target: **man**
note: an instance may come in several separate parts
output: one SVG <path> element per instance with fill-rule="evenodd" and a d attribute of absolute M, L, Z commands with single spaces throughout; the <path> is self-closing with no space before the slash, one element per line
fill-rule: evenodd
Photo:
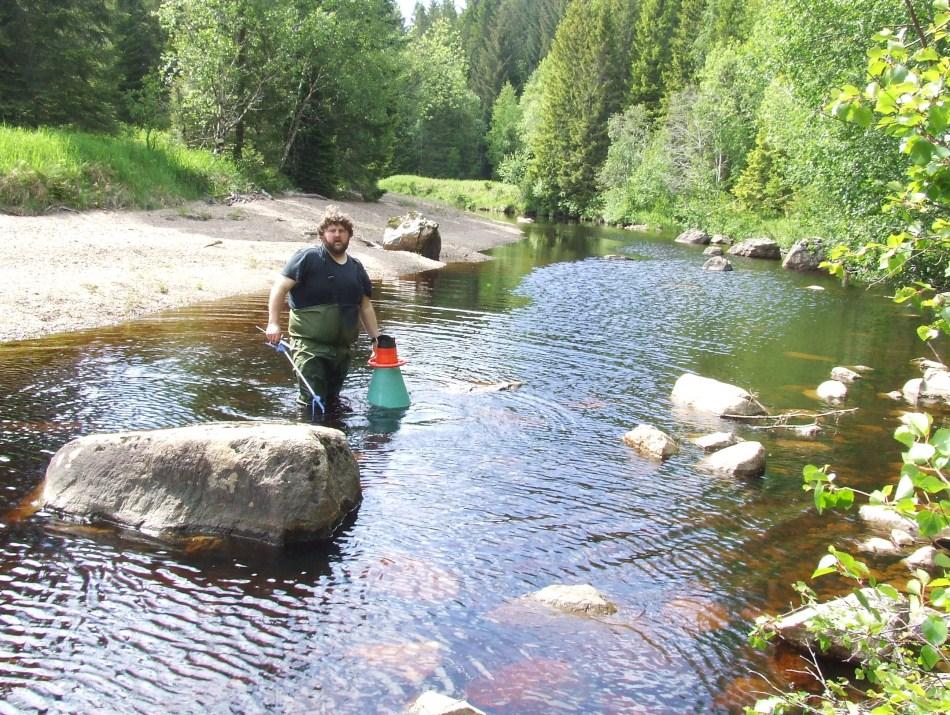
<path fill-rule="evenodd" d="M 290 313 L 288 331 L 292 339 L 294 363 L 299 371 L 298 379 L 300 394 L 297 401 L 310 405 L 312 396 L 299 377 L 303 376 L 324 407 L 336 402 L 350 366 L 353 342 L 358 338 L 360 322 L 375 344 L 380 332 L 371 299 L 372 287 L 366 271 L 360 262 L 346 253 L 353 233 L 353 221 L 334 206 L 328 206 L 317 231 L 321 244 L 302 249 L 293 255 L 281 272 L 271 289 L 268 305 L 269 314 L 266 335 L 269 343 L 278 344 L 281 334 L 279 323 L 280 312 L 289 293 Z"/>

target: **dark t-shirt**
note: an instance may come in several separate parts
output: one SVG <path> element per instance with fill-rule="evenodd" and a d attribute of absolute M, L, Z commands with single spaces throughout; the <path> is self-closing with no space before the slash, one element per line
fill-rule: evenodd
<path fill-rule="evenodd" d="M 300 309 L 322 304 L 360 305 L 363 296 L 372 297 L 372 286 L 366 270 L 358 260 L 349 255 L 345 264 L 339 264 L 329 255 L 323 246 L 312 246 L 300 250 L 293 255 L 282 270 L 282 275 L 297 281 L 289 293 L 289 303 L 291 308 Z"/>

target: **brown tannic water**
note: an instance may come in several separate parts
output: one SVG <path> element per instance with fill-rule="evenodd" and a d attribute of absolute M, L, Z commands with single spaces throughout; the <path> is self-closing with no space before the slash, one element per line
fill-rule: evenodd
<path fill-rule="evenodd" d="M 591 228 L 532 226 L 526 241 L 494 251 L 495 262 L 375 286 L 381 323 L 396 337 L 413 403 L 403 416 L 374 414 L 364 402 L 370 373 L 365 339 L 345 393 L 353 410 L 333 424 L 345 431 L 360 463 L 365 501 L 332 546 L 280 552 L 250 546 L 199 542 L 175 545 L 99 525 L 78 526 L 20 509 L 40 484 L 50 456 L 71 437 L 95 432 L 180 426 L 209 420 L 299 419 L 287 363 L 261 342 L 265 295 L 207 305 L 110 329 L 0 346 L 0 712 L 399 713 L 424 690 L 439 690 L 495 714 L 736 712 L 767 679 L 783 684 L 782 667 L 802 665 L 784 652 L 760 654 L 747 648 L 744 637 L 758 613 L 781 610 L 796 598 L 790 583 L 807 577 L 831 540 L 850 546 L 863 533 L 853 517 L 818 517 L 800 486 L 804 463 L 833 464 L 841 479 L 867 488 L 893 475 L 900 448 L 890 437 L 900 405 L 877 396 L 918 375 L 907 360 L 924 352 L 914 334 L 915 321 L 880 296 L 841 287 L 830 279 L 781 271 L 777 263 L 736 259 L 735 273 L 704 273 L 700 250 L 654 236 Z M 817 408 L 812 391 L 837 364 L 875 366 L 868 380 L 854 386 L 846 406 L 861 408 L 813 440 L 737 426 L 742 437 L 762 440 L 769 454 L 767 475 L 751 481 L 712 477 L 693 468 L 700 452 L 689 444 L 663 464 L 639 457 L 620 441 L 624 432 L 646 421 L 684 440 L 694 433 L 734 426 L 671 411 L 669 395 L 675 379 L 687 370 L 750 388 L 772 409 Z M 552 583 L 590 583 L 619 606 L 618 615 L 594 620 L 527 609 L 515 599 Z M 518 390 L 484 391 L 479 384 L 521 380 Z"/>

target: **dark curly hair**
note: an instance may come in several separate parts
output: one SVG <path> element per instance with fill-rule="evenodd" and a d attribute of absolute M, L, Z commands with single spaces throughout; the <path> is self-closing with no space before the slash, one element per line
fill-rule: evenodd
<path fill-rule="evenodd" d="M 316 230 L 317 235 L 322 239 L 324 235 L 326 228 L 335 224 L 343 226 L 347 231 L 350 238 L 352 238 L 354 233 L 353 221 L 349 216 L 341 212 L 337 206 L 333 205 L 328 205 L 325 210 L 324 215 Z"/>

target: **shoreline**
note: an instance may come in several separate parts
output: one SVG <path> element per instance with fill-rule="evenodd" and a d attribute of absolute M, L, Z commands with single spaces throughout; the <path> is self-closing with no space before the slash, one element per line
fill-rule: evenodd
<path fill-rule="evenodd" d="M 316 241 L 311 232 L 328 204 L 335 204 L 355 220 L 349 253 L 363 263 L 372 280 L 391 280 L 405 275 L 443 268 L 447 264 L 491 260 L 480 252 L 524 237 L 515 225 L 474 215 L 405 195 L 386 194 L 377 202 L 333 201 L 313 195 L 288 193 L 271 199 L 259 198 L 229 205 L 199 202 L 151 211 L 116 211 L 62 212 L 41 216 L 0 216 L 0 345 L 69 332 L 119 324 L 150 314 L 268 289 L 291 253 Z M 415 210 L 438 222 L 443 243 L 439 262 L 409 252 L 382 250 L 381 243 L 387 219 Z"/>

